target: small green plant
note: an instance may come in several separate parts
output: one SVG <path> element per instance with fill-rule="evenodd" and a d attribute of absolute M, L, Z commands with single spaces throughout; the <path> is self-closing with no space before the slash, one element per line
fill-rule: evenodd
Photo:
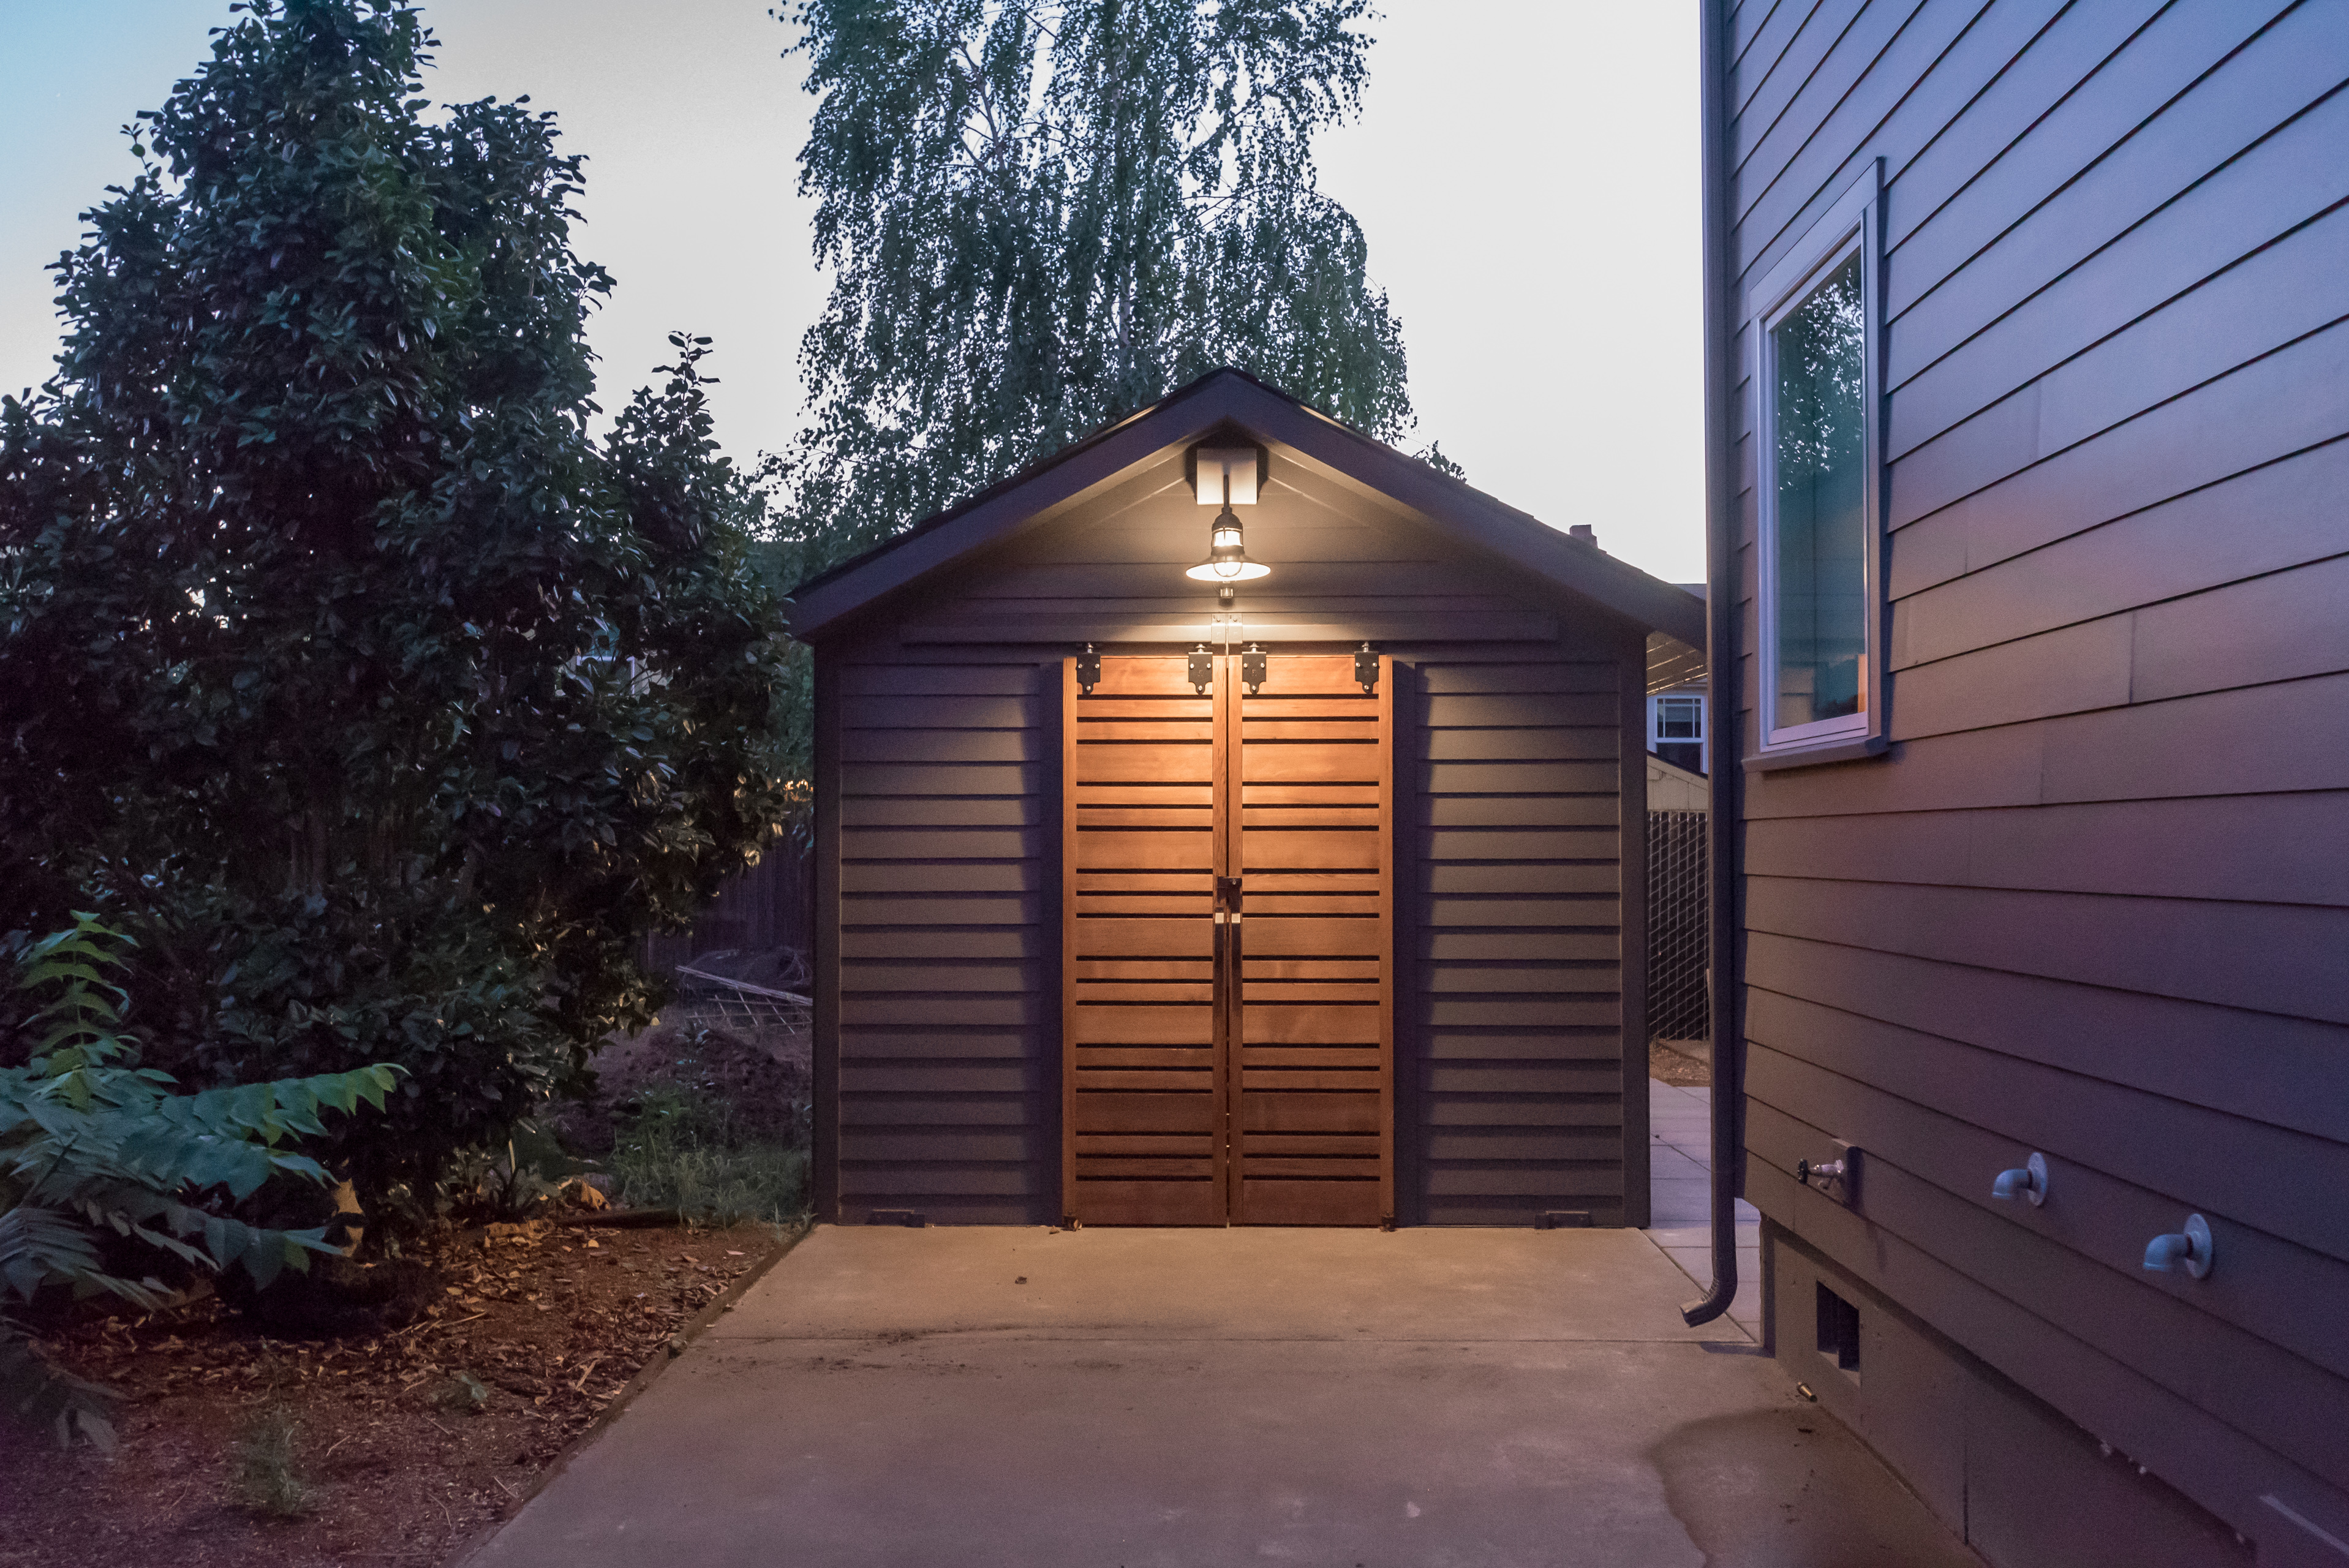
<path fill-rule="evenodd" d="M 231 1452 L 229 1494 L 235 1504 L 271 1518 L 295 1519 L 310 1513 L 316 1502 L 316 1491 L 301 1472 L 297 1461 L 298 1424 L 284 1406 L 273 1403 L 260 1409 L 244 1424 Z"/>
<path fill-rule="evenodd" d="M 0 1068 L 0 1299 L 63 1288 L 78 1298 L 102 1293 L 153 1311 L 173 1294 L 151 1274 L 137 1281 L 109 1271 L 103 1248 L 109 1234 L 212 1273 L 241 1265 L 263 1286 L 285 1268 L 305 1269 L 310 1253 L 334 1251 L 323 1227 L 297 1231 L 249 1225 L 215 1211 L 214 1195 L 241 1202 L 274 1177 L 331 1185 L 318 1162 L 282 1146 L 291 1139 L 321 1133 L 320 1110 L 380 1107 L 396 1077 L 388 1066 L 181 1095 L 171 1092 L 171 1075 L 139 1066 L 139 1043 L 121 1027 L 128 995 L 104 976 L 131 941 L 84 912 L 74 927 L 26 945 L 18 959 L 20 989 L 49 994 L 30 1019 L 26 1066 Z M 21 1326 L 0 1315 L 0 1408 L 19 1418 L 52 1425 L 62 1443 L 78 1432 L 104 1448 L 112 1442 L 99 1388 L 61 1374 L 38 1356 Z"/>
<path fill-rule="evenodd" d="M 485 1221 L 519 1222 L 543 1212 L 554 1197 L 558 1186 L 518 1151 L 513 1139 L 501 1145 L 460 1151 L 452 1157 L 443 1174 L 440 1190 L 443 1201 L 453 1214 Z"/>
<path fill-rule="evenodd" d="M 672 1087 L 649 1089 L 620 1129 L 610 1164 L 625 1202 L 636 1207 L 672 1208 L 686 1215 L 722 1223 L 753 1221 L 781 1223 L 798 1215 L 804 1207 L 807 1154 L 802 1148 L 733 1139 L 725 1112 L 705 1099 Z"/>
<path fill-rule="evenodd" d="M 459 1370 L 450 1382 L 442 1387 L 436 1397 L 436 1402 L 441 1408 L 460 1414 L 478 1415 L 486 1409 L 491 1396 L 488 1387 L 468 1371 Z"/>

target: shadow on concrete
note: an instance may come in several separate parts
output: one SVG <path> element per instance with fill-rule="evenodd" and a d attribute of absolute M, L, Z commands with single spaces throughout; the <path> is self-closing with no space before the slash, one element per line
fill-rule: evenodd
<path fill-rule="evenodd" d="M 1950 1532 L 1841 1424 L 1815 1407 L 1737 1413 L 1690 1422 L 1669 1432 L 1645 1456 L 1661 1475 L 1667 1505 L 1703 1555 L 1706 1568 L 1982 1568 L 1982 1561 Z"/>

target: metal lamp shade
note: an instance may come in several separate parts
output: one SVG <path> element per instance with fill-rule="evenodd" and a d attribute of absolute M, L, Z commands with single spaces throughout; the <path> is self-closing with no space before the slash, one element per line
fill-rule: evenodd
<path fill-rule="evenodd" d="M 1229 583 L 1257 579 L 1269 574 L 1269 567 L 1248 560 L 1245 552 L 1242 523 L 1227 503 L 1211 524 L 1209 557 L 1206 561 L 1187 570 L 1187 577 L 1205 582 Z"/>

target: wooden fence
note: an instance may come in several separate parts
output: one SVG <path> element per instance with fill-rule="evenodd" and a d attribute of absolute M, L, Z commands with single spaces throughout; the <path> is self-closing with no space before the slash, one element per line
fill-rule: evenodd
<path fill-rule="evenodd" d="M 766 951 L 787 947 L 805 954 L 812 950 L 813 925 L 813 866 L 812 848 L 785 840 L 770 849 L 758 863 L 730 877 L 688 933 L 647 938 L 643 961 L 648 969 L 665 973 L 699 954 L 725 950 Z"/>

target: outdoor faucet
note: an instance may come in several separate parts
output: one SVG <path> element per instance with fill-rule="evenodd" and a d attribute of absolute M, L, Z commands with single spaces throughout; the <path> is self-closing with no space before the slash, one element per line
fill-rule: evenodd
<path fill-rule="evenodd" d="M 2029 1156 L 2026 1167 L 2003 1171 L 1994 1180 L 1992 1196 L 1997 1199 L 2011 1200 L 2018 1196 L 2025 1197 L 2033 1206 L 2043 1205 L 2047 1195 L 2049 1180 L 2047 1161 L 2043 1153 L 2034 1151 Z"/>
<path fill-rule="evenodd" d="M 1798 1160 L 1795 1173 L 1800 1182 L 1847 1207 L 1857 1207 L 1859 1180 L 1861 1173 L 1861 1150 L 1838 1139 L 1832 1143 L 1837 1158 L 1826 1161 Z"/>
<path fill-rule="evenodd" d="M 2205 1218 L 2198 1213 L 2189 1215 L 2181 1233 L 2156 1236 L 2147 1246 L 2143 1266 L 2148 1271 L 2169 1272 L 2181 1263 L 2190 1276 L 2198 1280 L 2206 1277 L 2213 1267 L 2214 1254 L 2211 1233 Z"/>

